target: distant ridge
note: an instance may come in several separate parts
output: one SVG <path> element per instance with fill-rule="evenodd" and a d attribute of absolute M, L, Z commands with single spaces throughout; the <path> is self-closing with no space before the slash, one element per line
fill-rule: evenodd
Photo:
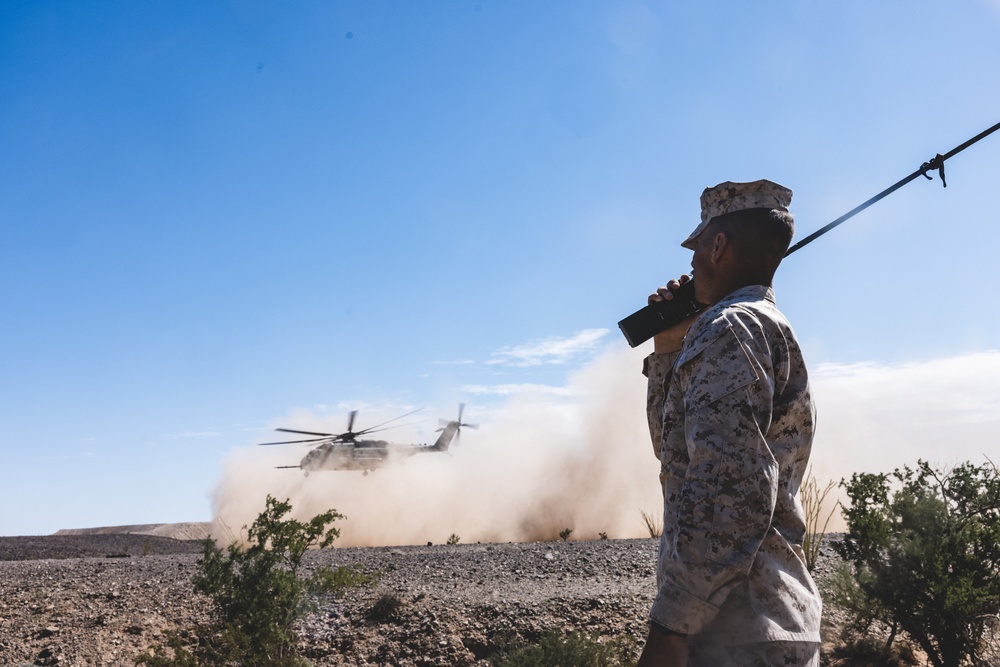
<path fill-rule="evenodd" d="M 203 540 L 210 537 L 212 522 L 188 522 L 184 523 L 171 523 L 128 525 L 121 526 L 58 530 L 54 535 L 60 536 L 67 535 L 100 535 L 131 534 L 148 535 L 171 538 L 178 540 Z"/>

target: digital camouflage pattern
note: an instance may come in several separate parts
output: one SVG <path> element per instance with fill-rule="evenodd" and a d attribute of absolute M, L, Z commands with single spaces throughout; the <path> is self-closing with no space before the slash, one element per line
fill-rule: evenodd
<path fill-rule="evenodd" d="M 789 188 L 765 179 L 743 183 L 727 181 L 705 189 L 701 196 L 701 222 L 681 245 L 692 250 L 695 248 L 694 241 L 704 230 L 712 219 L 721 215 L 747 209 L 762 208 L 787 211 L 793 194 Z"/>
<path fill-rule="evenodd" d="M 652 621 L 666 628 L 689 635 L 689 642 L 728 645 L 781 641 L 818 643 L 822 600 L 807 570 L 802 545 L 806 524 L 798 496 L 810 453 L 815 418 L 804 361 L 791 327 L 775 305 L 771 288 L 758 285 L 740 288 L 704 312 L 691 327 L 679 353 L 649 356 L 645 362 L 648 381 L 648 416 L 654 451 L 660 460 L 664 507 L 657 594 L 650 615 Z"/>
<path fill-rule="evenodd" d="M 704 645 L 694 647 L 689 654 L 689 667 L 820 667 L 820 644 L 815 642 L 768 642 L 755 644 L 734 646 Z"/>

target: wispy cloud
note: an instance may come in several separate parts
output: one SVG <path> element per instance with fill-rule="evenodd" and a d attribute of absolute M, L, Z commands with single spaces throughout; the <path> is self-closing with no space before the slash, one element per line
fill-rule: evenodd
<path fill-rule="evenodd" d="M 460 387 L 460 392 L 476 395 L 508 396 L 529 394 L 536 395 L 563 396 L 572 396 L 574 392 L 568 388 L 539 384 L 522 383 L 518 384 L 476 385 L 467 385 Z"/>
<path fill-rule="evenodd" d="M 507 347 L 493 353 L 493 357 L 487 364 L 515 366 L 521 367 L 564 364 L 580 354 L 594 351 L 602 339 L 609 333 L 607 328 L 583 330 L 570 337 L 552 337 L 517 346 Z"/>

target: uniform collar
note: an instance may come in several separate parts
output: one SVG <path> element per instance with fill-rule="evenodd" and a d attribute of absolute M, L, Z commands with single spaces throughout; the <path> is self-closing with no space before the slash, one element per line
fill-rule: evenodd
<path fill-rule="evenodd" d="M 737 289 L 730 293 L 712 307 L 724 307 L 739 302 L 754 300 L 764 299 L 774 304 L 775 298 L 773 288 L 765 285 L 749 285 Z"/>

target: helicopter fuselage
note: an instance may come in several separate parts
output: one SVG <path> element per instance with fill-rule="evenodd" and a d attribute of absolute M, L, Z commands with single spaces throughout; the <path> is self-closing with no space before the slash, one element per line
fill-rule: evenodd
<path fill-rule="evenodd" d="M 348 443 L 327 442 L 316 447 L 304 456 L 298 467 L 307 472 L 326 470 L 361 470 L 367 473 L 385 465 L 391 458 L 406 457 L 421 453 L 438 452 L 447 451 L 460 426 L 460 422 L 452 421 L 443 428 L 441 435 L 433 445 L 405 445 L 393 444 L 383 440 L 358 440 Z"/>
<path fill-rule="evenodd" d="M 478 428 L 473 424 L 462 423 L 463 404 L 459 404 L 458 420 L 449 421 L 441 420 L 441 434 L 433 445 L 415 445 L 390 443 L 384 440 L 364 439 L 357 437 L 378 430 L 389 422 L 356 432 L 352 430 L 356 411 L 350 413 L 347 432 L 337 434 L 281 428 L 275 430 L 318 437 L 305 439 L 260 443 L 261 446 L 311 443 L 314 448 L 301 459 L 299 465 L 277 466 L 281 468 L 298 468 L 306 472 L 326 470 L 362 470 L 365 474 L 389 463 L 393 459 L 406 458 L 419 453 L 432 452 L 446 452 L 462 427 Z"/>

